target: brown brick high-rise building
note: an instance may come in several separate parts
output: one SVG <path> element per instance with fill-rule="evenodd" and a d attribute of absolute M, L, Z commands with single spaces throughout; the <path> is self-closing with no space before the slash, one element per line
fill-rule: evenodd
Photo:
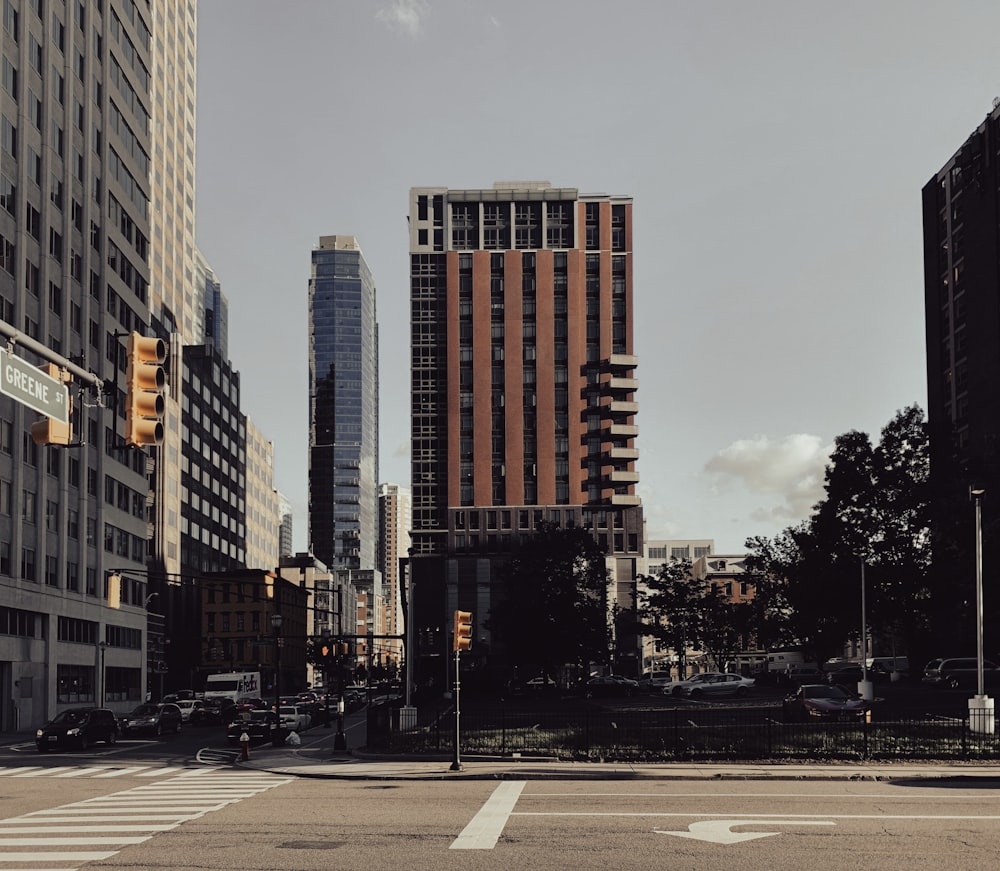
<path fill-rule="evenodd" d="M 479 655 L 492 654 L 489 631 L 482 626 L 491 608 L 491 565 L 511 551 L 517 537 L 527 535 L 542 521 L 589 527 L 607 552 L 614 582 L 608 599 L 630 608 L 637 559 L 642 554 L 642 514 L 636 486 L 636 359 L 633 349 L 632 252 L 632 199 L 579 193 L 576 189 L 554 188 L 544 182 L 501 182 L 488 189 L 413 188 L 410 193 L 412 530 L 414 594 L 420 657 L 435 656 L 447 646 L 447 617 L 455 606 L 474 611 Z"/>

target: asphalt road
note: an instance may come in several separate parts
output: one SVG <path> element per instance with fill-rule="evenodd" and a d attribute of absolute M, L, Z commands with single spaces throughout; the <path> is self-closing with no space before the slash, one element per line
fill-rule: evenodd
<path fill-rule="evenodd" d="M 712 869 L 746 868 L 789 869 L 980 869 L 994 864 L 1000 827 L 1000 780 L 880 782 L 754 781 L 508 781 L 360 782 L 286 777 L 269 773 L 208 767 L 177 772 L 63 777 L 57 772 L 0 778 L 0 870 L 29 867 L 78 868 L 87 864 L 134 869 L 269 869 L 273 871 L 326 871 L 404 868 L 410 871 L 461 869 Z"/>

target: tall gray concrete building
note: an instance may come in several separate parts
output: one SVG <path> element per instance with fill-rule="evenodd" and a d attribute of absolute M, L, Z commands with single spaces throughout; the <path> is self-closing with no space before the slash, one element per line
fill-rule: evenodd
<path fill-rule="evenodd" d="M 122 392 L 127 361 L 122 333 L 149 330 L 150 296 L 153 24 L 150 4 L 121 0 L 92 3 L 44 3 L 39 0 L 5 0 L 2 21 L 2 85 L 0 95 L 0 321 L 114 386 L 101 401 L 76 378 L 69 388 L 74 402 L 72 447 L 36 446 L 28 432 L 36 414 L 20 403 L 0 396 L 0 730 L 33 727 L 67 706 L 100 703 L 125 711 L 142 698 L 146 683 L 146 586 L 143 570 L 147 554 L 147 453 L 124 445 Z M 123 582 L 119 604 L 107 580 L 114 569 L 139 569 Z M 10 352 L 35 366 L 43 361 L 15 341 Z"/>
<path fill-rule="evenodd" d="M 311 552 L 330 569 L 376 569 L 378 525 L 378 337 L 375 283 L 356 239 L 349 235 L 322 236 L 312 252 L 309 286 L 309 535 Z"/>

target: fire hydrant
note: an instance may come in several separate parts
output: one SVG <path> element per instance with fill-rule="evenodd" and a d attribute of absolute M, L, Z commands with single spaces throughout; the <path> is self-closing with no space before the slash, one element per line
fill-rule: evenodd
<path fill-rule="evenodd" d="M 246 762 L 250 757 L 250 736 L 244 731 L 240 736 L 239 740 L 241 749 L 241 760 Z"/>

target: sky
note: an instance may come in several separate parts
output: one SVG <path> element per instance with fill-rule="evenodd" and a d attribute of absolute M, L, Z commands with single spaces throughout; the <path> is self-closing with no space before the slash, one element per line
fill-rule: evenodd
<path fill-rule="evenodd" d="M 408 191 L 411 187 L 488 188 L 497 180 L 546 180 L 555 186 L 633 197 L 635 351 L 638 356 L 639 489 L 650 539 L 711 538 L 718 553 L 741 553 L 748 536 L 773 536 L 806 518 L 823 493 L 823 473 L 835 437 L 852 429 L 868 432 L 874 444 L 897 411 L 915 403 L 926 409 L 920 190 L 987 116 L 1000 89 L 1000 3 L 991 2 L 729 0 L 503 0 L 200 0 L 198 20 L 197 240 L 230 301 L 229 356 L 242 377 L 242 405 L 275 448 L 275 485 L 293 503 L 296 550 L 308 549 L 308 284 L 311 252 L 322 235 L 356 235 L 376 283 L 380 346 L 380 480 L 409 485 Z"/>

